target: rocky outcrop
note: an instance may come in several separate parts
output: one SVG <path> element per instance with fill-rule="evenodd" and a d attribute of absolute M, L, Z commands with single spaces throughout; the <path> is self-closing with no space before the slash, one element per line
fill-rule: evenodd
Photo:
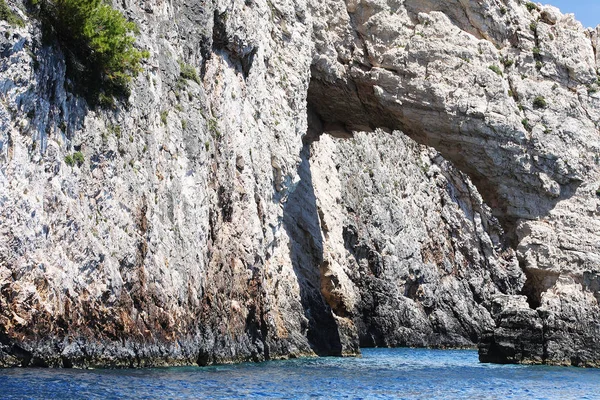
<path fill-rule="evenodd" d="M 293 234 L 286 233 L 284 204 L 299 181 L 301 137 L 306 131 L 305 93 L 308 85 L 311 50 L 305 4 L 279 2 L 278 6 L 251 3 L 125 2 L 126 14 L 140 26 L 139 45 L 152 53 L 142 75 L 134 82 L 128 103 L 117 104 L 114 109 L 90 109 L 84 100 L 68 90 L 77 86 L 67 77 L 60 47 L 44 45 L 38 24 L 31 20 L 24 29 L 2 23 L 1 112 L 0 235 L 0 363 L 4 365 L 125 366 L 200 364 L 335 353 L 337 328 L 320 294 L 317 277 L 310 268 L 302 269 L 292 260 Z M 180 63 L 193 66 L 202 80 L 197 83 L 180 75 Z M 82 165 L 67 166 L 64 157 L 79 151 L 85 156 Z M 329 325 L 316 326 L 315 318 L 329 316 Z"/>
<path fill-rule="evenodd" d="M 598 292 L 580 284 L 574 284 L 572 280 L 567 278 L 559 278 L 562 282 L 558 281 L 553 287 L 544 293 L 542 304 L 534 310 L 527 301 L 526 296 L 502 297 L 494 298 L 491 310 L 496 322 L 496 328 L 482 335 L 479 346 L 480 360 L 484 362 L 537 364 L 542 363 L 556 365 L 590 367 L 599 367 L 598 359 L 599 329 L 596 322 L 599 315 L 596 301 L 593 297 Z"/>
<path fill-rule="evenodd" d="M 517 294 L 525 280 L 514 252 L 503 244 L 503 231 L 470 181 L 435 151 L 419 145 L 399 133 L 391 134 L 379 132 L 375 134 L 357 134 L 350 140 L 336 140 L 327 135 L 312 145 L 311 168 L 324 240 L 324 264 L 322 268 L 322 291 L 335 314 L 349 316 L 357 327 L 361 346 L 405 346 L 472 347 L 484 331 L 495 326 L 486 306 L 496 294 Z"/>
<path fill-rule="evenodd" d="M 518 347 L 523 325 L 506 319 L 499 312 L 495 332 L 487 336 L 483 344 L 482 360 L 496 360 L 505 356 L 512 361 L 594 365 L 600 357 L 590 344 L 596 341 L 597 292 L 593 282 L 600 264 L 598 225 L 600 171 L 597 160 L 599 145 L 598 125 L 600 120 L 598 95 L 597 32 L 586 30 L 570 16 L 563 16 L 553 7 L 510 1 L 406 1 L 401 4 L 376 1 L 332 1 L 314 4 L 316 49 L 308 100 L 317 117 L 316 129 L 335 133 L 381 128 L 402 130 L 417 141 L 434 147 L 470 177 L 505 229 L 527 278 L 523 293 L 527 296 L 529 308 L 520 308 L 528 316 L 534 308 L 540 316 L 544 333 L 540 339 L 545 350 L 540 356 L 518 358 L 494 353 L 502 348 L 489 345 L 488 340 L 507 341 Z M 340 17 L 327 20 L 334 13 Z"/>
<path fill-rule="evenodd" d="M 25 28 L 0 24 L 0 365 L 113 366 L 204 364 L 303 356 L 357 354 L 359 345 L 463 347 L 479 342 L 482 361 L 598 365 L 598 296 L 600 185 L 599 148 L 598 35 L 552 7 L 528 7 L 515 0 L 386 2 L 378 0 L 160 2 L 124 2 L 116 5 L 141 28 L 137 44 L 151 53 L 127 100 L 108 108 L 91 109 L 68 73 L 61 47 L 42 38 L 39 23 L 23 13 Z M 184 67 L 197 70 L 197 82 L 181 72 Z M 77 153 L 84 159 L 68 165 L 65 157 Z"/>

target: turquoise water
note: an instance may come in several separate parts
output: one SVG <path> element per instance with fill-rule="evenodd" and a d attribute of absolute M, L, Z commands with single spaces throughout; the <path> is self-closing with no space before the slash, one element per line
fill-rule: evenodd
<path fill-rule="evenodd" d="M 325 358 L 267 362 L 258 364 L 244 364 L 229 366 L 172 368 L 136 370 L 92 370 L 0 369 L 0 399 L 203 399 L 270 398 L 290 399 L 303 398 L 356 399 L 420 398 L 503 399 L 600 399 L 600 370 L 557 367 L 500 365 L 479 364 L 476 351 L 450 351 L 419 349 L 364 349 L 362 358 Z"/>

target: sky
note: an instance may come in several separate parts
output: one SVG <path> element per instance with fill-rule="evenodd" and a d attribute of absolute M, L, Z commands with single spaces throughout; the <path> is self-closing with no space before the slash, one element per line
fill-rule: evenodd
<path fill-rule="evenodd" d="M 549 4 L 557 7 L 564 13 L 574 13 L 577 19 L 586 27 L 595 27 L 600 24 L 600 0 L 537 0 L 543 4 Z"/>

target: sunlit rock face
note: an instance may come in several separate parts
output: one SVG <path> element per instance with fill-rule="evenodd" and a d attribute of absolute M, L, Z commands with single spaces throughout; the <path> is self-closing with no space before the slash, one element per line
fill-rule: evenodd
<path fill-rule="evenodd" d="M 0 365 L 76 366 L 132 366 L 206 364 L 303 356 L 357 354 L 359 345 L 463 347 L 479 344 L 482 361 L 598 365 L 597 330 L 600 256 L 599 139 L 600 105 L 598 31 L 584 30 L 578 22 L 550 7 L 528 7 L 515 1 L 300 1 L 130 2 L 114 4 L 139 26 L 138 45 L 152 54 L 131 86 L 131 96 L 107 108 L 91 108 L 67 70 L 64 48 L 42 39 L 40 23 L 28 17 L 23 28 L 0 23 Z M 180 73 L 187 64 L 197 70 L 198 82 Z M 68 165 L 64 160 L 80 151 L 84 162 Z"/>
<path fill-rule="evenodd" d="M 310 25 L 305 2 L 279 2 L 275 7 L 263 2 L 148 2 L 122 2 L 124 13 L 140 27 L 137 43 L 152 54 L 134 83 L 127 104 L 118 101 L 114 109 L 92 109 L 75 92 L 78 83 L 69 81 L 61 48 L 42 43 L 39 24 L 31 19 L 23 29 L 2 24 L 1 90 L 0 223 L 0 358 L 3 365 L 133 366 L 219 363 L 342 352 L 335 321 L 320 293 L 318 275 L 309 265 L 303 270 L 292 252 L 295 239 L 286 226 L 286 203 L 298 185 L 303 136 L 306 132 L 306 96 L 312 52 Z M 182 77 L 180 63 L 195 67 L 199 82 Z M 83 165 L 67 166 L 64 158 L 80 150 L 84 157 Z M 312 261 L 313 249 L 302 249 Z M 344 352 L 357 353 L 355 345 Z"/>

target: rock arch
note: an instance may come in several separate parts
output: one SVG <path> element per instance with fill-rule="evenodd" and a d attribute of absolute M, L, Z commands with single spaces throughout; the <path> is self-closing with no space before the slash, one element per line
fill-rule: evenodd
<path fill-rule="evenodd" d="M 595 275 L 600 266 L 599 202 L 596 191 L 600 178 L 597 158 L 600 148 L 598 97 L 589 95 L 587 90 L 597 83 L 595 50 L 589 34 L 551 6 L 530 11 L 516 2 L 481 1 L 427 2 L 331 1 L 315 6 L 315 53 L 308 96 L 310 118 L 309 139 L 325 131 L 337 136 L 348 136 L 353 131 L 369 131 L 379 128 L 402 131 L 418 142 L 434 147 L 470 177 L 502 223 L 529 279 L 525 291 L 537 312 L 520 299 L 498 306 L 498 324 L 507 308 L 533 314 L 543 322 L 547 334 L 517 339 L 531 343 L 529 352 L 506 351 L 493 347 L 494 334 L 489 335 L 483 358 L 489 349 L 492 354 L 487 360 L 515 362 L 533 360 L 561 363 L 595 363 L 600 355 L 593 352 L 582 359 L 574 356 L 595 334 L 591 326 L 577 326 L 574 340 L 562 351 L 550 351 L 546 349 L 566 347 L 559 333 L 566 325 L 552 325 L 547 321 L 566 320 L 572 315 L 591 322 L 598 313 L 596 285 L 584 277 Z M 574 306 L 568 313 L 561 310 L 565 302 Z M 333 13 L 339 18 L 319 18 Z M 501 336 L 506 332 L 498 328 L 495 334 Z M 524 328 L 514 321 L 514 330 Z"/>

